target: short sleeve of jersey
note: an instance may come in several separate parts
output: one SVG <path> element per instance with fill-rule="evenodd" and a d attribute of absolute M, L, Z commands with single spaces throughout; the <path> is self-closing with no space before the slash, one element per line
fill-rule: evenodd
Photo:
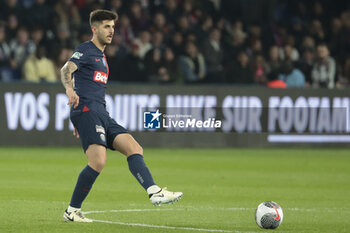
<path fill-rule="evenodd" d="M 69 61 L 74 62 L 77 66 L 79 71 L 82 65 L 86 64 L 88 59 L 87 50 L 85 50 L 80 47 L 77 47 L 75 51 L 72 56 L 69 60 Z"/>

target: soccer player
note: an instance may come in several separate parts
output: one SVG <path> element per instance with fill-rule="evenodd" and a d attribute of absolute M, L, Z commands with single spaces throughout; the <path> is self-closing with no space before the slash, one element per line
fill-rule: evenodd
<path fill-rule="evenodd" d="M 81 211 L 81 206 L 97 177 L 105 166 L 106 160 L 106 148 L 119 151 L 127 157 L 129 168 L 131 172 L 142 186 L 148 193 L 151 203 L 155 205 L 160 205 L 164 203 L 171 203 L 178 200 L 183 196 L 182 192 L 171 192 L 156 185 L 149 170 L 144 161 L 142 148 L 130 134 L 123 127 L 119 125 L 111 118 L 106 110 L 105 97 L 105 92 L 109 70 L 106 58 L 103 52 L 107 44 L 111 43 L 114 32 L 115 22 L 118 17 L 114 12 L 103 10 L 96 10 L 91 12 L 89 21 L 93 35 L 92 40 L 81 44 L 76 49 L 73 55 L 61 69 L 61 80 L 66 90 L 66 94 L 70 98 L 68 103 L 71 107 L 70 118 L 74 126 L 73 135 L 81 139 L 82 145 L 88 160 L 88 164 L 81 172 L 78 178 L 71 200 L 70 205 L 64 213 L 64 221 L 87 222 L 92 222 L 92 220 L 85 217 Z"/>

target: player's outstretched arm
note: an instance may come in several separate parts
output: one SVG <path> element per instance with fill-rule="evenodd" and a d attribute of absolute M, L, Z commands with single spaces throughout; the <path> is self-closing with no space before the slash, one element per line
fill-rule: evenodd
<path fill-rule="evenodd" d="M 66 93 L 69 99 L 68 105 L 73 105 L 75 109 L 79 104 L 79 96 L 75 93 L 73 83 L 73 77 L 72 75 L 78 68 L 74 62 L 68 61 L 67 61 L 61 70 L 61 79 L 62 83 L 66 90 Z"/>

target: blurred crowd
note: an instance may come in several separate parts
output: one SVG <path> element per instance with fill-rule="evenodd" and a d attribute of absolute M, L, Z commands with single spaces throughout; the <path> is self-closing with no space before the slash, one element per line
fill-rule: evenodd
<path fill-rule="evenodd" d="M 77 45 L 91 39 L 92 34 L 88 22 L 90 12 L 95 9 L 107 9 L 115 11 L 119 15 L 112 44 L 106 47 L 105 51 L 110 69 L 109 80 L 122 82 L 167 83 L 218 83 L 267 86 L 277 88 L 298 87 L 343 88 L 350 85 L 350 3 L 346 1 L 332 0 L 285 1 L 281 0 L 56 0 L 0 0 L 0 80 L 5 82 L 23 80 L 34 82 L 56 82 L 60 80 L 60 68 L 72 55 Z"/>

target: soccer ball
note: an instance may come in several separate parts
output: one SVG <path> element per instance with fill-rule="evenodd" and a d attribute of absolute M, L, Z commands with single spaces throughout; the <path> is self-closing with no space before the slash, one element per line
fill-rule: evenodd
<path fill-rule="evenodd" d="M 271 201 L 260 203 L 256 210 L 255 215 L 255 219 L 258 226 L 265 229 L 274 229 L 276 228 L 282 223 L 283 219 L 283 212 L 281 207 L 275 202 Z"/>

